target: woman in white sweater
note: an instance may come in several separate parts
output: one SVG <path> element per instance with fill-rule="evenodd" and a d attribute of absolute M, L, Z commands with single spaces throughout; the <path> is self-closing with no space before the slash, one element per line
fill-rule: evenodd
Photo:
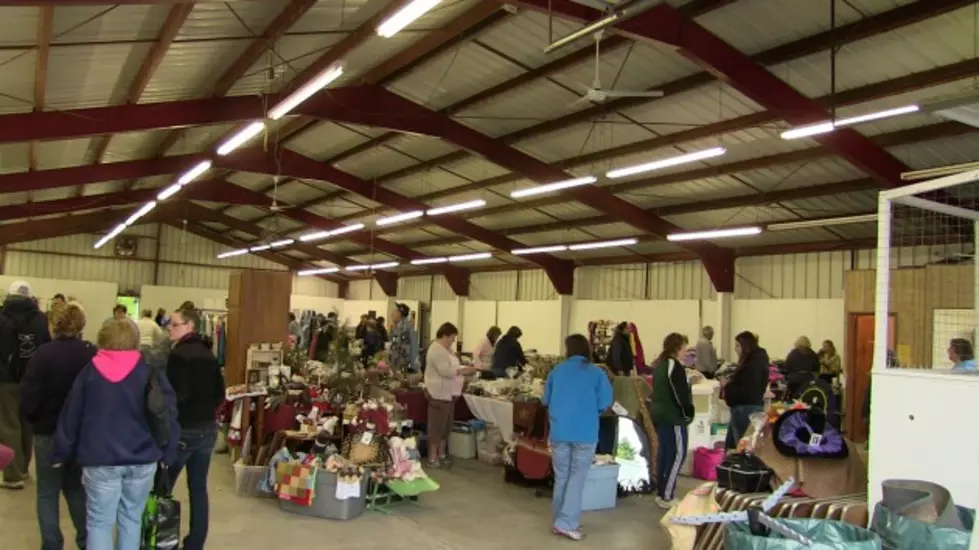
<path fill-rule="evenodd" d="M 496 326 L 492 326 L 488 331 L 485 336 L 477 345 L 473 353 L 473 366 L 478 370 L 489 370 L 492 366 L 492 362 L 495 345 L 502 333 L 501 329 Z"/>
<path fill-rule="evenodd" d="M 437 330 L 435 340 L 428 348 L 426 355 L 426 365 L 424 377 L 425 388 L 428 400 L 427 426 L 429 451 L 428 457 L 432 467 L 440 467 L 446 456 L 445 448 L 453 418 L 453 387 L 456 380 L 463 376 L 474 373 L 476 369 L 472 367 L 462 367 L 458 359 L 452 350 L 459 331 L 452 323 L 445 323 Z"/>

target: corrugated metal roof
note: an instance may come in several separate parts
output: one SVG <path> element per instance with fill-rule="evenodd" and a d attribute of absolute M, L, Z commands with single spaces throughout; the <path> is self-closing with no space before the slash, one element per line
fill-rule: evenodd
<path fill-rule="evenodd" d="M 11 7 L 3 9 L 3 17 L 0 17 L 0 45 L 11 46 L 31 45 L 36 44 L 38 21 L 40 11 L 35 7 Z"/>
<path fill-rule="evenodd" d="M 120 45 L 111 44 L 107 45 L 95 45 L 82 48 L 54 48 L 50 50 L 45 97 L 45 109 L 50 110 L 105 106 L 113 102 L 120 90 L 124 90 L 135 77 L 142 59 L 150 48 L 150 44 Z"/>
<path fill-rule="evenodd" d="M 227 94 L 231 96 L 264 94 L 280 90 L 290 81 L 313 63 L 334 45 L 345 37 L 343 33 L 323 33 L 309 35 L 285 36 L 275 43 L 272 49 L 255 62 L 234 85 Z"/>
<path fill-rule="evenodd" d="M 226 41 L 190 42 L 172 44 L 151 79 L 140 99 L 140 103 L 147 103 L 195 98 L 208 93 L 223 73 L 248 47 L 250 41 L 240 40 Z M 195 11 L 202 6 L 216 6 L 216 4 L 197 4 Z M 268 4 L 247 2 L 240 5 Z"/>
<path fill-rule="evenodd" d="M 0 114 L 23 112 L 30 112 L 33 108 L 33 97 L 36 50 L 11 50 L 9 51 L 0 51 L 0 101 Z"/>
<path fill-rule="evenodd" d="M 273 19 L 281 12 L 285 5 L 283 2 L 236 2 L 230 3 L 198 2 L 177 34 L 178 40 L 217 38 L 232 36 L 259 36 Z"/>
<path fill-rule="evenodd" d="M 36 149 L 37 159 L 37 168 L 43 170 L 61 168 L 84 164 L 87 151 L 92 138 L 55 141 L 41 142 Z"/>
<path fill-rule="evenodd" d="M 120 162 L 145 158 L 151 156 L 160 142 L 168 134 L 170 130 L 156 130 L 144 132 L 133 132 L 114 134 L 105 152 L 104 162 Z"/>
<path fill-rule="evenodd" d="M 100 6 L 60 6 L 55 9 L 52 30 L 52 43 L 105 42 L 155 40 L 166 18 L 170 7 L 165 5 L 104 5 Z"/>

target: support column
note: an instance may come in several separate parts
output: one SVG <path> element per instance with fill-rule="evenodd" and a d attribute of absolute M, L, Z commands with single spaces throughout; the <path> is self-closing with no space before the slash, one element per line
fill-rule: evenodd
<path fill-rule="evenodd" d="M 459 336 L 457 342 L 457 351 L 461 353 L 463 349 L 464 342 L 463 341 L 463 336 L 465 333 L 464 323 L 465 315 L 465 307 L 467 299 L 467 296 L 457 296 L 455 300 L 456 310 L 456 325 L 459 332 Z"/>
<path fill-rule="evenodd" d="M 733 339 L 735 334 L 732 322 L 733 293 L 729 292 L 718 292 L 715 299 L 716 305 L 713 318 L 705 319 L 705 323 L 711 325 L 714 329 L 714 342 L 719 358 L 729 361 L 733 361 Z"/>
<path fill-rule="evenodd" d="M 571 320 L 571 307 L 574 299 L 572 296 L 562 294 L 557 297 L 560 305 L 560 325 L 559 340 L 556 347 L 559 355 L 563 355 L 564 351 L 564 342 L 570 332 Z"/>
<path fill-rule="evenodd" d="M 973 333 L 971 338 L 975 347 L 976 343 L 975 339 L 979 338 L 979 312 L 979 265 L 974 270 L 974 298 L 972 306 L 974 313 L 973 327 L 972 328 Z M 979 222 L 974 223 L 974 248 L 973 253 L 979 250 Z"/>

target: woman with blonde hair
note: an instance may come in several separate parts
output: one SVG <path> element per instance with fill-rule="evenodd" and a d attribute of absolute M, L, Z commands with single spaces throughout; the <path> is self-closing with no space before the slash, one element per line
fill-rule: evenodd
<path fill-rule="evenodd" d="M 43 550 L 60 550 L 65 546 L 60 526 L 60 495 L 64 495 L 76 534 L 76 545 L 84 549 L 86 538 L 86 516 L 85 493 L 82 483 L 81 469 L 75 464 L 67 464 L 61 468 L 55 468 L 50 456 L 54 448 L 56 426 L 63 407 L 77 377 L 91 361 L 96 352 L 95 346 L 81 338 L 87 320 L 82 308 L 75 302 L 56 301 L 52 305 L 48 318 L 52 341 L 40 347 L 28 364 L 21 386 L 21 415 L 33 426 L 37 481 L 36 509 Z"/>
<path fill-rule="evenodd" d="M 818 354 L 819 364 L 819 377 L 830 384 L 834 383 L 836 379 L 842 372 L 842 365 L 841 358 L 834 344 L 831 340 L 825 340 Z"/>
<path fill-rule="evenodd" d="M 98 352 L 77 377 L 59 418 L 52 461 L 55 468 L 63 468 L 70 461 L 81 466 L 87 504 L 87 550 L 140 550 L 141 517 L 154 480 L 158 464 L 174 462 L 180 432 L 175 394 L 166 376 L 146 363 L 139 350 L 139 336 L 127 319 L 106 322 L 98 334 Z M 162 394 L 163 410 L 157 410 L 155 397 Z M 113 527 L 117 529 L 117 544 L 113 545 Z"/>
<path fill-rule="evenodd" d="M 820 369 L 820 359 L 812 348 L 809 338 L 801 335 L 796 341 L 793 348 L 786 357 L 784 365 L 789 395 L 795 397 L 816 377 Z"/>

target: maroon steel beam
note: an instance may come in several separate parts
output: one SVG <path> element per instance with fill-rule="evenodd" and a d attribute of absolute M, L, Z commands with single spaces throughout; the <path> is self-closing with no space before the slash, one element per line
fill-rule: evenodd
<path fill-rule="evenodd" d="M 8 223 L 0 224 L 0 245 L 16 243 L 110 229 L 119 222 L 106 216 L 104 212 L 94 212 L 76 216 Z M 155 219 L 156 214 L 152 213 L 140 221 L 146 223 Z"/>
<path fill-rule="evenodd" d="M 568 179 L 574 176 L 467 127 L 447 117 L 376 86 L 344 88 L 343 90 L 311 99 L 309 109 L 323 118 L 372 125 L 397 125 L 399 130 L 437 136 L 479 154 L 488 160 L 540 183 L 547 183 Z M 680 229 L 676 226 L 655 216 L 599 187 L 585 186 L 566 190 L 565 195 L 608 214 L 617 216 L 623 221 L 647 233 L 663 237 Z M 689 243 L 684 246 L 697 253 L 702 259 L 718 292 L 730 292 L 734 285 L 733 259 L 721 249 L 709 243 Z M 368 184 L 372 189 L 362 195 L 378 197 L 394 192 Z M 420 201 L 410 200 L 413 209 L 426 208 Z M 491 236 L 512 247 L 512 240 Z M 335 170 L 327 165 L 321 165 L 324 173 Z M 405 208 L 391 202 L 392 207 Z M 332 178 L 343 177 L 342 172 Z M 325 181 L 337 182 L 329 177 Z"/>
<path fill-rule="evenodd" d="M 239 96 L 228 98 L 178 101 L 90 108 L 59 111 L 9 114 L 0 115 L 0 143 L 68 139 L 125 132 L 133 132 L 165 128 L 208 125 L 259 119 L 264 118 L 266 98 L 252 96 Z M 274 103 L 278 96 L 270 96 L 266 100 Z M 305 111 L 301 105 L 294 112 L 301 114 Z"/>
<path fill-rule="evenodd" d="M 616 25 L 617 31 L 633 39 L 663 43 L 676 47 L 680 52 L 760 105 L 792 124 L 799 125 L 830 119 L 830 114 L 818 101 L 810 99 L 775 76 L 752 59 L 695 22 L 685 17 L 670 5 L 664 3 Z M 878 181 L 882 187 L 895 187 L 903 184 L 900 175 L 909 168 L 854 129 L 841 128 L 830 134 L 815 136 L 815 140 L 832 152 L 840 156 Z M 599 11 L 565 0 L 533 0 L 520 3 L 565 18 L 588 21 L 601 15 Z"/>
<path fill-rule="evenodd" d="M 851 43 L 935 17 L 972 4 L 976 0 L 920 0 L 912 3 L 789 43 L 777 46 L 752 56 L 753 61 L 766 65 L 775 65 L 791 61 L 832 48 L 839 48 Z M 549 121 L 545 121 L 503 136 L 498 139 L 511 143 L 540 136 L 578 124 L 592 121 L 611 113 L 640 106 L 655 101 L 648 98 L 621 98 L 592 106 Z M 389 173 L 376 180 L 385 183 L 468 157 L 467 151 L 457 151 Z M 680 94 L 716 82 L 711 73 L 703 72 L 662 84 L 655 85 L 652 89 L 665 91 L 666 97 Z"/>
<path fill-rule="evenodd" d="M 195 155 L 183 155 L 154 159 L 149 159 L 44 170 L 37 171 L 0 174 L 0 193 L 26 192 L 65 187 L 70 187 L 87 184 L 178 173 L 202 158 Z"/>

